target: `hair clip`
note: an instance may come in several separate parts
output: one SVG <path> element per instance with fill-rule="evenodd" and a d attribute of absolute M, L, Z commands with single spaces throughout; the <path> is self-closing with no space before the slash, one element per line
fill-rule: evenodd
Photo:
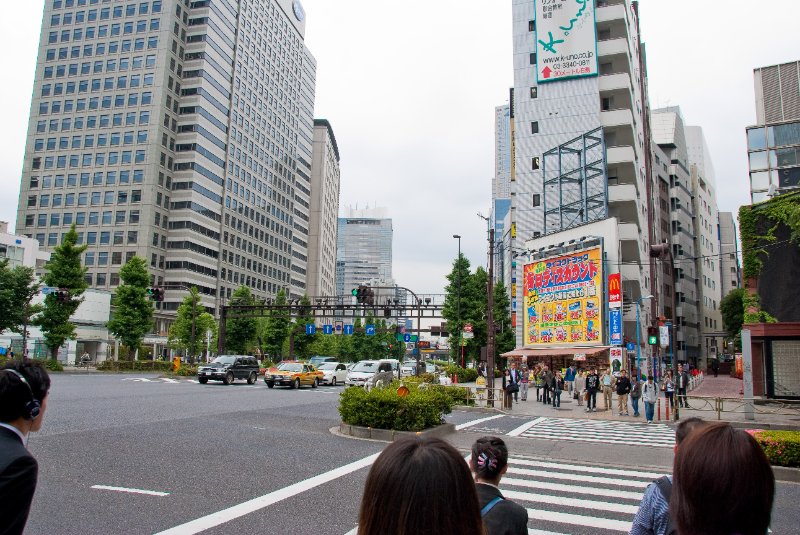
<path fill-rule="evenodd" d="M 482 469 L 487 468 L 491 470 L 496 469 L 497 465 L 497 460 L 488 456 L 484 451 L 478 457 L 477 461 L 478 467 Z"/>

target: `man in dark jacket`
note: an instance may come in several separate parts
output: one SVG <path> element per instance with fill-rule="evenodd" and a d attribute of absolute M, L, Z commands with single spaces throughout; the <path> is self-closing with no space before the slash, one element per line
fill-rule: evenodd
<path fill-rule="evenodd" d="M 683 364 L 678 364 L 678 371 L 676 375 L 675 383 L 677 398 L 677 404 L 681 407 L 689 407 L 686 398 L 688 385 L 690 380 L 689 375 L 685 370 Z"/>
<path fill-rule="evenodd" d="M 28 434 L 40 430 L 47 407 L 47 397 L 51 381 L 46 371 L 37 363 L 31 361 L 8 363 L 0 373 L 0 533 L 11 535 L 21 534 L 26 524 L 37 482 L 38 466 L 36 461 L 26 448 L 25 443 Z"/>
<path fill-rule="evenodd" d="M 588 395 L 586 412 L 596 412 L 596 399 L 598 390 L 600 386 L 600 380 L 596 368 L 592 368 L 589 374 L 586 378 L 586 388 Z"/>
<path fill-rule="evenodd" d="M 631 390 L 631 383 L 627 376 L 626 370 L 622 369 L 619 376 L 616 381 L 616 391 L 618 398 L 618 411 L 619 415 L 628 415 L 628 395 Z"/>

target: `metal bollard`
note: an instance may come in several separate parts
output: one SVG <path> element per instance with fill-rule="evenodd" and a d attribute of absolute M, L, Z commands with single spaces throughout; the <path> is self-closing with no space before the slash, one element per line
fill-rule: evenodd
<path fill-rule="evenodd" d="M 657 400 L 657 420 L 660 421 L 661 421 L 661 416 L 660 403 L 661 399 L 659 397 Z"/>
<path fill-rule="evenodd" d="M 670 419 L 670 409 L 669 402 L 668 404 L 665 400 L 665 420 L 669 421 Z"/>

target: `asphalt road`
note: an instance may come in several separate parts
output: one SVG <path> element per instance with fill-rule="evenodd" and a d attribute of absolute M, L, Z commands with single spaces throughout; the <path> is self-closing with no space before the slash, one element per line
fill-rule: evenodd
<path fill-rule="evenodd" d="M 172 382 L 153 375 L 55 374 L 44 429 L 30 438 L 29 446 L 40 462 L 40 479 L 26 533 L 30 535 L 91 534 L 222 534 L 247 532 L 342 535 L 353 529 L 370 458 L 383 449 L 383 443 L 340 437 L 329 431 L 338 424 L 338 393 L 342 388 L 267 389 L 262 381 L 251 387 L 242 381 L 226 387 L 217 382 L 202 385 L 183 379 Z M 464 453 L 481 432 L 520 434 L 507 437 L 516 465 L 517 491 L 527 492 L 526 483 L 538 490 L 530 496 L 531 528 L 553 533 L 593 534 L 606 532 L 568 516 L 580 507 L 539 501 L 548 487 L 538 484 L 539 472 L 553 473 L 553 468 L 537 468 L 537 457 L 563 463 L 563 471 L 578 481 L 595 462 L 610 467 L 624 463 L 630 472 L 667 472 L 672 459 L 670 449 L 620 443 L 614 445 L 546 439 L 549 420 L 520 433 L 524 418 L 503 417 L 473 425 L 450 438 Z M 779 484 L 773 523 L 773 533 L 800 533 L 800 484 Z M 465 424 L 491 415 L 473 411 L 458 411 L 449 417 L 455 424 Z M 630 521 L 630 512 L 611 512 L 601 519 L 617 533 L 621 522 Z M 568 499 L 584 500 L 587 494 L 566 489 L 550 493 Z M 613 482 L 596 484 L 613 495 L 618 489 Z M 603 516 L 602 507 L 584 514 Z M 633 496 L 624 507 L 633 508 L 637 500 Z M 606 498 L 608 504 L 619 500 Z"/>

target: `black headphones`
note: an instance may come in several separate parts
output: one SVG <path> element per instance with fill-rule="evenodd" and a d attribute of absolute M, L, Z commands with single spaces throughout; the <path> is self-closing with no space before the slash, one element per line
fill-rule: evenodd
<path fill-rule="evenodd" d="M 15 370 L 11 369 L 5 369 L 1 371 L 6 371 L 18 377 L 21 382 L 25 385 L 30 394 L 31 398 L 25 405 L 26 419 L 31 420 L 35 419 L 41 413 L 41 404 L 35 397 L 32 389 L 28 381 L 22 374 Z"/>

